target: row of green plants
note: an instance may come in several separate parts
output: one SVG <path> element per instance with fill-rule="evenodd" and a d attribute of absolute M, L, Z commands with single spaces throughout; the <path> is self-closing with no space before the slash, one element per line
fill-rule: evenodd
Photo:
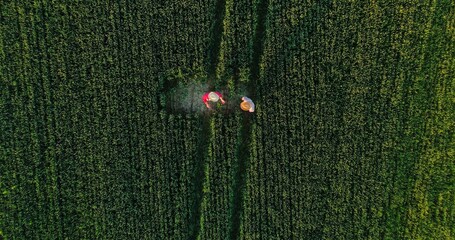
<path fill-rule="evenodd" d="M 205 162 L 204 183 L 202 191 L 203 193 L 203 200 L 201 206 L 201 228 L 198 239 L 211 239 L 215 236 L 225 239 L 230 237 L 232 206 L 234 199 L 234 183 L 236 166 L 241 159 L 238 159 L 237 152 L 239 142 L 240 118 L 238 114 L 227 117 L 222 114 L 215 114 L 210 120 L 210 132 L 207 152 L 208 152 Z"/>
<path fill-rule="evenodd" d="M 257 118 L 253 132 L 255 142 L 251 154 L 251 164 L 248 175 L 242 233 L 246 238 L 259 238 L 263 237 L 280 239 L 295 238 L 404 238 L 435 237 L 450 238 L 451 232 L 448 227 L 451 223 L 448 204 L 451 198 L 450 177 L 444 185 L 439 179 L 440 191 L 432 192 L 429 181 L 422 180 L 439 173 L 445 176 L 451 171 L 431 170 L 429 174 L 420 171 L 430 166 L 423 163 L 429 160 L 438 162 L 435 166 L 449 160 L 438 154 L 420 155 L 425 148 L 420 139 L 433 139 L 426 145 L 433 148 L 439 138 L 431 134 L 425 137 L 422 131 L 423 124 L 433 121 L 425 109 L 432 109 L 436 88 L 441 95 L 441 85 L 423 83 L 422 74 L 435 82 L 440 75 L 440 83 L 449 81 L 436 67 L 423 66 L 424 72 L 419 67 L 428 58 L 448 51 L 449 43 L 438 28 L 449 29 L 445 23 L 432 20 L 448 14 L 449 7 L 441 5 L 432 6 L 429 2 L 419 4 L 414 8 L 368 3 L 333 3 L 325 2 L 302 4 L 271 2 L 268 11 L 266 40 L 261 65 Z M 449 117 L 442 109 L 431 114 Z M 424 52 L 421 48 L 437 50 L 437 52 Z M 435 223 L 429 216 L 440 216 Z M 443 145 L 448 146 L 446 131 Z M 435 60 L 435 66 L 447 60 Z M 447 129 L 440 121 L 440 130 Z M 436 40 L 431 41 L 432 31 Z M 422 16 L 416 20 L 410 16 Z M 407 15 L 398 15 L 405 10 Z M 431 40 L 426 40 L 429 31 Z M 438 210 L 433 212 L 431 206 Z"/>
<path fill-rule="evenodd" d="M 72 3 L 39 1 L 31 2 L 14 1 L 2 6 L 1 49 L 2 88 L 1 106 L 2 141 L 2 188 L 0 223 L 1 234 L 6 238 L 78 238 L 83 239 L 106 238 L 166 238 L 173 235 L 178 239 L 188 239 L 188 229 L 194 214 L 194 164 L 198 158 L 195 151 L 200 132 L 200 123 L 196 119 L 159 113 L 158 91 L 162 90 L 157 77 L 168 68 L 183 65 L 201 64 L 205 56 L 205 43 L 208 38 L 196 31 L 210 26 L 210 10 L 198 13 L 193 9 L 206 9 L 205 3 L 191 5 L 183 15 L 176 12 L 185 7 L 183 2 L 168 2 L 158 5 L 148 2 L 139 3 L 113 2 Z M 181 41 L 194 43 L 194 49 L 176 40 L 176 32 L 182 33 L 186 32 Z M 197 25 L 189 27 L 184 26 L 190 14 Z M 173 21 L 181 25 L 171 32 Z M 163 27 L 169 27 L 168 34 L 162 34 Z M 176 48 L 182 49 L 182 53 L 173 54 Z M 163 14 L 169 18 L 163 20 Z"/>
<path fill-rule="evenodd" d="M 452 2 L 404 1 L 394 4 L 379 2 L 285 1 L 224 1 L 225 5 L 210 1 L 121 2 L 9 1 L 0 10 L 0 73 L 0 236 L 7 238 L 41 239 L 56 238 L 103 239 L 222 239 L 238 237 L 244 239 L 386 239 L 453 238 L 454 167 L 452 146 L 453 112 L 451 76 L 453 69 L 453 27 L 450 21 L 454 7 Z M 190 76 L 186 69 L 199 73 L 210 68 L 216 41 L 214 23 L 217 4 L 225 6 L 215 79 L 206 79 L 212 87 L 223 88 L 233 100 L 239 94 L 254 94 L 257 107 L 255 114 L 239 112 L 185 113 L 167 109 L 166 92 L 172 89 L 175 80 Z"/>

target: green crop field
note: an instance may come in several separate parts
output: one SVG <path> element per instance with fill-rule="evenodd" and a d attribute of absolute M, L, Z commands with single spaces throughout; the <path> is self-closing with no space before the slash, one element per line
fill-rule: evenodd
<path fill-rule="evenodd" d="M 307 239 L 428 239 L 455 239 L 455 3 L 451 0 L 410 0 L 382 1 L 339 0 L 115 0 L 0 0 L 0 239 Z M 227 103 L 206 110 L 201 98 L 205 91 L 221 91 Z M 243 112 L 239 106 L 241 96 L 249 96 L 257 104 L 255 113 Z"/>

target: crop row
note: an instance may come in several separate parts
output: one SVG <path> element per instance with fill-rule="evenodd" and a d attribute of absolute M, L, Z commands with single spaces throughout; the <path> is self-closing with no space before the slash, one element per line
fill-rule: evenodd
<path fill-rule="evenodd" d="M 424 11 L 432 12 L 438 17 L 448 14 L 444 6 L 435 9 L 427 2 L 409 10 L 409 14 L 417 14 L 424 17 L 414 22 L 409 15 L 395 15 L 397 11 L 404 11 L 404 6 L 377 5 L 372 3 L 347 3 L 319 2 L 306 5 L 280 1 L 271 1 L 268 10 L 266 41 L 261 65 L 257 120 L 252 134 L 256 141 L 251 153 L 251 165 L 248 173 L 242 234 L 248 238 L 338 238 L 380 238 L 386 236 L 391 238 L 425 236 L 423 231 L 419 231 L 414 211 L 424 211 L 412 203 L 417 197 L 412 194 L 410 188 L 416 173 L 412 172 L 418 161 L 422 145 L 413 139 L 420 139 L 422 125 L 426 120 L 416 108 L 429 109 L 435 85 L 419 83 L 420 76 L 414 72 L 421 62 L 424 46 L 417 43 L 425 40 L 429 30 L 431 15 Z M 445 230 L 429 229 L 432 234 L 447 235 L 448 222 L 440 221 L 440 225 Z M 447 204 L 451 195 L 446 192 L 441 201 Z M 433 76 L 434 81 L 436 73 L 428 69 L 424 76 Z M 420 95 L 409 95 L 415 88 Z M 442 49 L 450 44 L 444 41 Z M 440 209 L 451 210 L 439 204 Z M 406 218 L 407 213 L 415 219 Z"/>
<path fill-rule="evenodd" d="M 29 239 L 58 237 L 89 238 L 124 238 L 142 236 L 165 238 L 171 232 L 177 236 L 187 234 L 184 228 L 168 228 L 174 225 L 174 218 L 184 227 L 189 221 L 187 216 L 189 202 L 179 203 L 179 207 L 172 207 L 175 192 L 180 199 L 190 199 L 192 177 L 188 178 L 194 158 L 185 157 L 195 152 L 192 143 L 198 142 L 194 136 L 199 133 L 196 123 L 192 120 L 173 123 L 180 132 L 169 131 L 169 123 L 161 123 L 158 112 L 157 95 L 159 88 L 157 77 L 163 68 L 159 45 L 161 35 L 154 33 L 154 16 L 148 13 L 160 11 L 151 4 L 135 4 L 122 1 L 84 4 L 80 2 L 65 3 L 61 2 L 48 3 L 43 1 L 17 3 L 13 1 L 2 6 L 1 48 L 2 68 L 1 78 L 2 146 L 2 166 L 1 229 L 3 235 Z M 184 165 L 168 165 L 168 160 L 158 166 L 159 160 L 178 157 L 188 160 Z M 167 149 L 163 149 L 160 140 L 171 142 L 174 134 L 181 134 L 180 141 Z M 160 182 L 151 173 L 153 169 L 166 174 Z M 169 186 L 168 182 L 176 188 L 169 192 L 151 186 Z M 171 202 L 150 201 L 161 194 Z M 178 147 L 177 155 L 171 154 L 174 147 Z M 176 209 L 186 211 L 178 211 L 182 215 L 175 216 Z M 160 210 L 165 214 L 161 215 L 155 214 Z"/>
<path fill-rule="evenodd" d="M 257 23 L 255 23 L 257 12 L 256 8 L 259 1 L 238 1 L 226 0 L 225 15 L 223 25 L 222 40 L 220 48 L 220 62 L 217 71 L 218 71 L 217 76 L 224 78 L 234 76 L 244 81 L 248 80 L 251 62 L 252 60 L 254 30 Z"/>
<path fill-rule="evenodd" d="M 220 114 L 216 114 L 210 121 L 210 127 L 211 133 L 209 141 L 207 158 L 205 165 L 205 177 L 203 189 L 203 199 L 201 207 L 201 229 L 199 235 L 199 239 L 211 239 L 215 236 L 224 239 L 229 238 L 231 227 L 231 222 L 232 206 L 234 199 L 234 186 L 236 166 L 239 160 L 237 157 L 239 122 L 239 115 L 227 118 Z"/>
<path fill-rule="evenodd" d="M 198 69 L 207 67 L 209 54 L 208 49 L 210 42 L 210 30 L 214 17 L 214 1 L 205 1 L 201 0 L 196 2 L 178 1 L 166 1 L 157 4 L 153 3 L 152 20 L 148 22 L 148 26 L 154 29 L 153 36 L 158 37 L 160 46 L 157 52 L 160 56 L 164 69 L 167 70 L 178 68 Z"/>
<path fill-rule="evenodd" d="M 28 239 L 68 238 L 87 239 L 223 239 L 231 238 L 254 239 L 453 238 L 454 215 L 453 104 L 453 19 L 455 6 L 452 1 L 401 1 L 397 3 L 263 0 L 253 1 L 90 1 L 37 1 L 6 1 L 0 8 L 0 210 L 0 236 Z M 198 73 L 213 66 L 217 69 L 215 86 L 232 90 L 229 101 L 239 94 L 251 93 L 257 106 L 256 113 L 229 112 L 180 115 L 168 112 L 158 107 L 164 84 L 158 80 L 189 69 Z M 219 5 L 224 6 L 224 19 L 217 15 Z M 216 25 L 222 19 L 221 30 Z"/>

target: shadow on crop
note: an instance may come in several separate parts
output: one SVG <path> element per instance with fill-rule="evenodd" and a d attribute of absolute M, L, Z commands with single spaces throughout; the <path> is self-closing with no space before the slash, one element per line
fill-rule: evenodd
<path fill-rule="evenodd" d="M 231 239 L 238 239 L 240 236 L 241 214 L 243 211 L 244 195 L 246 180 L 246 171 L 249 165 L 250 157 L 250 144 L 252 140 L 252 125 L 254 122 L 255 115 L 248 112 L 243 113 L 242 122 L 238 143 L 237 158 L 237 163 L 234 167 L 234 174 L 233 197 L 231 205 L 231 217 L 230 221 L 231 225 L 229 234 Z M 250 66 L 250 74 L 248 83 L 245 90 L 248 94 L 248 96 L 254 99 L 256 98 L 256 86 L 259 80 L 260 74 L 260 63 L 263 53 L 266 31 L 266 24 L 269 1 L 267 0 L 262 0 L 258 2 L 257 9 L 257 24 L 255 27 L 255 33 L 253 41 L 252 58 Z M 238 68 L 234 72 L 234 79 L 236 83 L 238 83 L 239 75 Z"/>
<path fill-rule="evenodd" d="M 197 146 L 196 155 L 197 156 L 195 170 L 192 181 L 190 181 L 194 183 L 192 190 L 193 194 L 193 203 L 190 210 L 189 227 L 189 239 L 196 239 L 199 234 L 200 230 L 201 205 L 203 198 L 203 184 L 205 179 L 204 170 L 204 165 L 205 167 L 208 152 L 207 151 L 209 144 L 209 138 L 207 137 L 207 133 L 210 132 L 210 118 L 204 116 L 201 120 L 201 128 L 198 137 L 199 141 Z"/>

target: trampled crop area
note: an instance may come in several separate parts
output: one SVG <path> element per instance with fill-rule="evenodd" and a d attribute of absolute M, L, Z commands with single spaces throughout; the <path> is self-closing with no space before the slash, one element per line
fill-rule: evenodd
<path fill-rule="evenodd" d="M 450 0 L 395 1 L 227 0 L 110 1 L 14 0 L 0 2 L 0 239 L 455 239 L 455 2 Z M 207 110 L 200 99 L 204 91 L 221 91 L 227 103 Z M 239 107 L 241 96 L 249 96 L 257 104 L 255 113 L 243 112 Z"/>

